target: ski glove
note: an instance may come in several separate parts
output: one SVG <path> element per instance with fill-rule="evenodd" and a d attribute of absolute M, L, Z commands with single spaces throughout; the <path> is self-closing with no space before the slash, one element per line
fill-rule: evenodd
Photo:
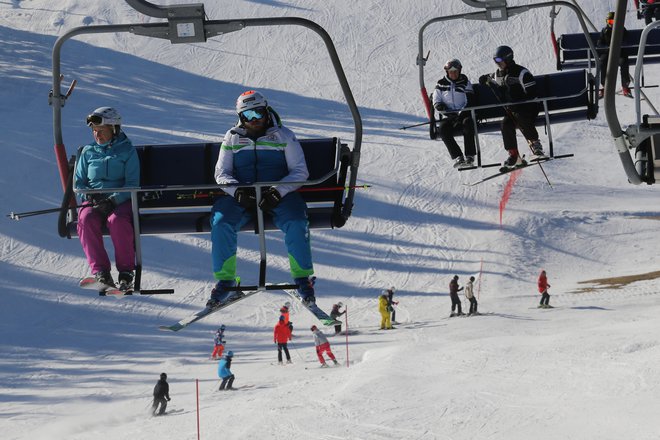
<path fill-rule="evenodd" d="M 444 111 L 446 109 L 446 105 L 442 102 L 439 102 L 435 104 L 435 109 L 438 111 Z"/>
<path fill-rule="evenodd" d="M 256 191 L 254 187 L 240 187 L 235 190 L 234 196 L 236 200 L 243 208 L 247 210 L 253 210 L 256 206 Z"/>
<path fill-rule="evenodd" d="M 116 206 L 114 202 L 111 198 L 106 198 L 94 203 L 96 204 L 91 208 L 96 212 L 100 214 L 105 217 L 108 217 L 112 213 Z"/>
<path fill-rule="evenodd" d="M 479 84 L 484 85 L 486 85 L 492 81 L 492 78 L 487 74 L 483 75 L 482 74 L 479 78 Z"/>
<path fill-rule="evenodd" d="M 272 210 L 278 205 L 282 198 L 279 192 L 273 187 L 269 187 L 264 190 L 262 194 L 262 198 L 259 204 L 259 206 L 262 210 L 267 212 Z"/>

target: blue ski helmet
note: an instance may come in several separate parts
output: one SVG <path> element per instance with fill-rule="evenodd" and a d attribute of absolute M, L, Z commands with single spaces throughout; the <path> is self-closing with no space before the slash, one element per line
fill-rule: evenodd
<path fill-rule="evenodd" d="M 229 350 L 231 351 L 229 351 L 226 353 L 226 357 L 229 358 L 233 357 L 234 355 L 233 351 Z"/>
<path fill-rule="evenodd" d="M 508 46 L 503 45 L 496 48 L 493 58 L 496 63 L 499 63 L 503 61 L 510 63 L 514 57 L 514 53 L 512 49 Z"/>

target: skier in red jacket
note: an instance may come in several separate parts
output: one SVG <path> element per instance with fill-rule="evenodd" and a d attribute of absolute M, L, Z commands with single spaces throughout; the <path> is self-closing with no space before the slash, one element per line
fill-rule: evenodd
<path fill-rule="evenodd" d="M 548 292 L 548 288 L 552 286 L 548 282 L 546 272 L 545 270 L 542 270 L 539 276 L 538 281 L 538 288 L 539 292 L 542 296 L 541 295 L 541 300 L 538 308 L 553 308 L 549 304 L 549 300 L 550 296 Z"/>
<path fill-rule="evenodd" d="M 291 331 L 288 324 L 285 321 L 284 316 L 280 316 L 278 324 L 274 328 L 274 343 L 276 343 L 278 347 L 278 364 L 283 365 L 282 352 L 283 350 L 286 356 L 287 363 L 291 363 L 291 358 L 289 353 L 287 344 L 290 339 L 291 341 Z"/>

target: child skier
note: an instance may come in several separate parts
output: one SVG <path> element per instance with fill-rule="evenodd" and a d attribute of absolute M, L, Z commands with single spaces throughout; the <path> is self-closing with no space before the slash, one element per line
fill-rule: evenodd
<path fill-rule="evenodd" d="M 152 415 L 160 415 L 164 414 L 167 407 L 167 404 L 171 399 L 169 395 L 169 386 L 167 382 L 167 377 L 166 373 L 161 373 L 160 378 L 154 388 L 153 394 Z M 160 410 L 157 412 L 159 406 L 160 404 Z"/>
<path fill-rule="evenodd" d="M 214 360 L 221 358 L 224 350 L 224 345 L 226 341 L 223 340 L 225 325 L 223 324 L 216 332 L 214 338 L 214 349 L 212 353 L 211 358 Z"/>
<path fill-rule="evenodd" d="M 234 390 L 233 383 L 235 378 L 234 374 L 230 370 L 233 357 L 233 352 L 230 350 L 223 356 L 219 362 L 218 367 L 218 375 L 222 380 L 219 390 Z"/>
<path fill-rule="evenodd" d="M 280 316 L 278 324 L 274 328 L 274 334 L 273 336 L 274 342 L 278 347 L 278 364 L 281 365 L 283 364 L 282 351 L 285 353 L 288 365 L 291 362 L 291 358 L 288 349 L 288 341 L 291 340 L 291 331 L 288 325 L 286 324 L 284 316 Z"/>
<path fill-rule="evenodd" d="M 539 276 L 537 284 L 538 284 L 538 288 L 539 292 L 542 296 L 541 295 L 541 300 L 538 308 L 553 308 L 549 304 L 549 300 L 550 296 L 548 292 L 548 288 L 551 287 L 547 280 L 546 270 L 542 270 Z"/>
<path fill-rule="evenodd" d="M 334 355 L 331 350 L 329 341 L 322 331 L 318 329 L 314 324 L 310 330 L 312 331 L 316 348 L 316 352 L 322 367 L 328 367 L 323 356 L 323 353 L 327 353 L 328 357 L 332 360 L 335 365 L 339 365 Z"/>
<path fill-rule="evenodd" d="M 330 313 L 330 317 L 336 321 L 340 321 L 339 320 L 338 318 L 342 315 L 346 313 L 346 311 L 340 311 L 341 307 L 343 307 L 343 303 L 341 302 L 336 303 L 338 304 L 334 304 Z M 342 326 L 341 322 L 333 327 L 335 327 L 335 335 L 341 333 Z"/>

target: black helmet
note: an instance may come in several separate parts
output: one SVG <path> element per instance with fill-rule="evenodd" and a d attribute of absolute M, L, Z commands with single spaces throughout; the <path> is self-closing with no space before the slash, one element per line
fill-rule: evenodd
<path fill-rule="evenodd" d="M 514 55 L 513 50 L 508 46 L 503 45 L 496 48 L 493 58 L 496 63 L 504 61 L 508 63 L 513 61 Z"/>
<path fill-rule="evenodd" d="M 462 69 L 462 65 L 459 59 L 454 58 L 447 61 L 444 66 L 444 70 L 448 72 L 449 70 L 456 69 L 460 72 Z"/>
<path fill-rule="evenodd" d="M 166 380 L 167 378 L 167 374 L 165 373 L 161 373 L 160 375 L 160 379 L 162 380 Z"/>

